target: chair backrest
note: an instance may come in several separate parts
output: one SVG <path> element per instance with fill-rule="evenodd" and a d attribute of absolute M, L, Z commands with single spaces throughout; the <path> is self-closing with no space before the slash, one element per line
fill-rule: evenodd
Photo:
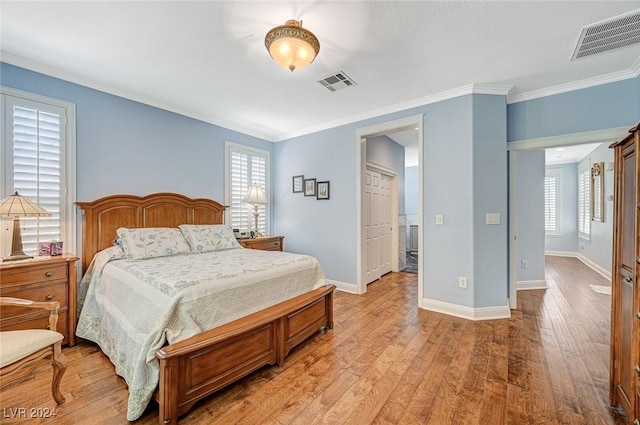
<path fill-rule="evenodd" d="M 60 307 L 60 303 L 58 301 L 38 302 L 30 300 L 10 297 L 0 297 L 0 307 L 8 307 L 6 306 L 20 307 L 32 309 L 44 309 L 50 311 L 49 318 L 49 329 L 56 332 L 58 316 L 58 311 Z"/>

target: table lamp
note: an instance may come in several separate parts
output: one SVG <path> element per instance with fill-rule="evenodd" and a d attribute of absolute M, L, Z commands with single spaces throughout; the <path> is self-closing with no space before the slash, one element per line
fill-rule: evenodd
<path fill-rule="evenodd" d="M 253 183 L 249 188 L 243 200 L 244 203 L 249 203 L 254 205 L 254 231 L 255 237 L 259 237 L 261 235 L 258 229 L 259 205 L 268 203 L 267 197 L 261 187 L 257 183 Z"/>
<path fill-rule="evenodd" d="M 26 197 L 19 195 L 17 191 L 12 195 L 0 201 L 0 218 L 5 219 L 9 219 L 13 218 L 13 226 L 12 249 L 11 256 L 3 258 L 3 261 L 12 261 L 32 258 L 34 257 L 26 255 L 23 251 L 20 221 L 20 217 L 36 217 L 51 216 L 51 214 L 41 207 Z"/>

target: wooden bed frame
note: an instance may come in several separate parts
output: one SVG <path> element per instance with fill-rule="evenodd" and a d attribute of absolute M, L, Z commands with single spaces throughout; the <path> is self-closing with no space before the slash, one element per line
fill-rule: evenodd
<path fill-rule="evenodd" d="M 155 354 L 160 362 L 160 378 L 156 398 L 159 404 L 159 424 L 176 424 L 179 416 L 184 414 L 199 400 L 266 365 L 282 365 L 289 351 L 319 330 L 333 327 L 333 298 L 334 284 L 317 289 L 179 342 L 164 347 Z M 105 197 L 93 202 L 76 202 L 83 212 L 82 267 L 83 274 L 96 252 L 111 246 L 118 227 L 176 227 L 181 224 L 222 224 L 225 207 L 215 201 L 206 199 L 191 199 L 182 195 L 169 193 L 158 193 L 143 197 L 128 195 L 117 195 Z"/>

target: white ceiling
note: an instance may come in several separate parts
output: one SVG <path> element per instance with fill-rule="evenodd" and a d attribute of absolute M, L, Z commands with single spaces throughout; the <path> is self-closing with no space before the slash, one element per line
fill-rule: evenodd
<path fill-rule="evenodd" d="M 552 91 L 632 77 L 640 72 L 640 49 L 638 45 L 573 62 L 569 62 L 583 26 L 640 8 L 640 1 L 558 1 L 436 2 L 362 1 L 216 2 L 212 1 L 28 2 L 0 1 L 0 48 L 1 60 L 263 138 L 276 141 L 423 103 L 444 93 L 473 85 L 511 91 L 511 98 L 520 100 Z M 320 56 L 306 69 L 292 74 L 274 64 L 264 46 L 264 36 L 269 29 L 295 17 L 320 39 Z M 342 70 L 358 85 L 332 93 L 315 81 Z"/>
<path fill-rule="evenodd" d="M 545 164 L 550 165 L 570 163 L 577 163 L 598 147 L 601 145 L 598 143 L 594 143 L 590 144 L 584 144 L 580 145 L 551 148 L 545 149 Z"/>

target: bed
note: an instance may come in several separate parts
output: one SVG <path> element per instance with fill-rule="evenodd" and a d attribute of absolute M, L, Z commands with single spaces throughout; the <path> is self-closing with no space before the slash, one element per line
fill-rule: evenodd
<path fill-rule="evenodd" d="M 92 273 L 103 273 L 110 286 L 131 284 L 119 294 L 131 294 L 137 290 L 140 297 L 161 298 L 174 290 L 186 297 L 190 295 L 199 300 L 195 311 L 207 311 L 185 329 L 174 331 L 169 325 L 162 333 L 163 341 L 156 340 L 144 347 L 154 347 L 146 363 L 157 366 L 157 386 L 150 388 L 159 404 L 159 423 L 172 425 L 199 400 L 266 365 L 282 365 L 290 350 L 320 330 L 333 327 L 333 285 L 318 284 L 318 273 L 313 288 L 301 286 L 291 290 L 294 297 L 277 295 L 274 301 L 259 300 L 263 303 L 241 301 L 251 306 L 249 312 L 236 317 L 238 309 L 234 308 L 227 311 L 231 321 L 219 321 L 220 312 L 212 308 L 202 293 L 209 285 L 187 284 L 188 288 L 177 290 L 167 275 L 172 273 L 166 256 L 137 263 L 118 258 L 114 262 L 110 253 L 117 228 L 149 228 L 176 227 L 187 224 L 198 225 L 219 224 L 223 222 L 224 206 L 212 200 L 192 199 L 179 194 L 160 193 L 142 197 L 127 195 L 108 196 L 93 202 L 77 202 L 83 213 L 83 232 L 82 269 L 84 273 L 98 252 L 101 259 L 92 265 Z M 196 257 L 207 264 L 218 263 L 228 265 L 239 264 L 237 270 L 224 275 L 237 275 L 239 283 L 224 283 L 215 297 L 230 300 L 238 289 L 251 281 L 270 294 L 280 292 L 278 284 L 285 281 L 296 281 L 292 267 L 310 262 L 308 256 L 240 249 L 226 251 L 179 256 L 185 276 L 192 268 Z M 129 406 L 136 405 L 135 412 L 128 411 L 128 419 L 133 420 L 142 413 L 139 402 L 149 398 L 149 387 L 132 389 L 130 384 Z M 111 303 L 124 310 L 109 320 L 117 321 L 128 315 L 125 298 L 118 302 L 117 295 Z M 88 322 L 81 317 L 78 336 L 87 335 Z M 100 346 L 112 359 L 123 354 L 110 351 L 102 339 Z M 156 273 L 154 278 L 135 268 L 153 269 Z M 162 320 L 173 323 L 171 317 L 162 317 L 157 326 L 164 327 Z M 254 291 L 254 287 L 247 287 L 246 293 Z M 141 278 L 137 284 L 132 276 Z M 133 309 L 132 318 L 138 312 Z M 270 274 L 276 269 L 277 276 Z M 131 341 L 143 338 L 132 337 Z"/>

